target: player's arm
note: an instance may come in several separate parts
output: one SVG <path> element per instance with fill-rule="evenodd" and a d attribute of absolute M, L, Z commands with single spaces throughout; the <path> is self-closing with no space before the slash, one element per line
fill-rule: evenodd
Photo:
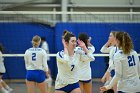
<path fill-rule="evenodd" d="M 105 44 L 101 49 L 100 51 L 103 53 L 109 53 L 112 48 L 112 46 L 108 46 Z"/>
<path fill-rule="evenodd" d="M 116 83 L 117 85 L 117 83 L 120 79 L 122 75 L 122 66 L 121 59 L 122 61 L 121 56 L 120 54 L 119 56 L 114 59 L 115 67 L 115 74 L 109 85 L 101 87 L 100 88 L 100 89 L 102 92 L 107 91 L 107 90 L 112 88 Z"/>
<path fill-rule="evenodd" d="M 24 55 L 25 66 L 27 70 L 28 63 L 27 54 L 27 53 L 27 49 Z"/>
<path fill-rule="evenodd" d="M 92 38 L 93 37 L 89 37 L 88 42 L 87 40 L 87 45 L 90 47 L 94 46 L 90 43 L 90 42 Z"/>
<path fill-rule="evenodd" d="M 138 62 L 138 69 L 139 79 L 140 77 L 140 59 Z"/>
<path fill-rule="evenodd" d="M 109 80 L 110 76 L 110 72 L 108 71 L 107 70 L 101 80 L 102 83 L 107 82 L 105 81 Z"/>
<path fill-rule="evenodd" d="M 135 54 L 135 60 L 137 63 L 137 67 L 139 78 L 140 76 L 140 62 L 137 52 Z"/>
<path fill-rule="evenodd" d="M 85 53 L 86 54 L 81 54 L 80 57 L 80 61 L 87 62 L 94 61 L 95 59 L 95 57 L 94 57 L 92 52 L 87 49 L 89 48 L 86 47 L 84 42 L 80 40 L 78 40 L 78 44 L 80 48 L 81 47 Z"/>
<path fill-rule="evenodd" d="M 108 68 L 107 71 L 110 72 L 114 69 L 115 69 L 114 63 L 110 58 L 109 63 L 110 63 Z"/>
<path fill-rule="evenodd" d="M 43 67 L 45 72 L 48 73 L 48 69 L 47 58 L 47 52 L 46 54 L 45 50 L 43 50 Z"/>
<path fill-rule="evenodd" d="M 115 67 L 115 74 L 109 85 L 105 86 L 107 89 L 111 89 L 120 79 L 122 75 L 122 66 L 121 59 L 122 61 L 121 56 L 120 54 L 118 57 L 114 59 Z"/>
<path fill-rule="evenodd" d="M 111 43 L 110 38 L 106 43 L 101 49 L 100 51 L 103 53 L 109 53 L 111 49 Z"/>
<path fill-rule="evenodd" d="M 67 62 L 71 61 L 68 54 L 68 51 L 66 43 L 64 39 L 62 39 L 62 42 L 64 47 L 64 51 L 62 53 L 62 51 L 57 53 L 57 61 L 63 63 L 69 63 Z"/>
<path fill-rule="evenodd" d="M 88 48 L 91 53 L 94 53 L 95 52 L 95 48 L 96 47 L 92 46 Z"/>

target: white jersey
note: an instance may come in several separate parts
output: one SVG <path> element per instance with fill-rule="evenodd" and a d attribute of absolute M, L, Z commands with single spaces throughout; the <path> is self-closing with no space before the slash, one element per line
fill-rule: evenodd
<path fill-rule="evenodd" d="M 80 63 L 79 61 L 79 80 L 85 81 L 86 80 L 90 80 L 91 78 L 91 71 L 90 62 L 92 61 L 85 62 L 81 61 Z M 79 51 L 80 52 L 84 55 L 86 55 L 82 48 L 78 47 L 76 47 L 75 51 Z M 88 47 L 88 50 L 93 54 L 95 52 L 95 48 L 93 45 L 92 47 Z"/>
<path fill-rule="evenodd" d="M 130 54 L 128 55 L 123 54 L 122 50 L 118 50 L 116 54 L 115 52 L 114 58 L 115 70 L 115 75 L 112 80 L 110 84 L 108 85 L 111 87 L 118 81 L 117 85 L 117 89 L 118 91 L 122 91 L 126 93 L 133 93 L 140 92 L 140 81 L 138 73 L 139 68 L 140 70 L 139 63 L 140 65 L 138 56 L 136 52 L 137 51 L 132 50 Z"/>
<path fill-rule="evenodd" d="M 46 60 L 47 62 L 47 54 L 45 50 L 41 48 L 28 48 L 30 49 L 26 50 L 24 57 L 25 61 L 25 65 L 27 70 L 39 70 L 48 71 L 48 66 Z"/>
<path fill-rule="evenodd" d="M 103 53 L 110 53 L 110 51 L 114 46 L 107 47 L 104 45 L 101 49 L 100 51 Z"/>
<path fill-rule="evenodd" d="M 48 44 L 45 40 L 44 42 L 42 42 L 41 48 L 45 50 L 48 55 L 49 53 L 49 49 Z M 51 57 L 47 56 L 47 60 L 50 60 L 50 58 Z"/>
<path fill-rule="evenodd" d="M 68 85 L 68 84 L 72 84 L 78 82 L 79 80 L 78 74 L 79 72 L 79 62 L 81 61 L 85 61 L 85 62 L 94 60 L 93 54 L 91 53 L 86 54 L 88 55 L 83 55 L 76 51 L 75 52 L 73 56 L 74 57 L 71 57 L 66 54 L 64 54 L 64 51 L 60 51 L 62 52 L 58 52 L 57 55 L 57 62 L 58 72 L 57 77 L 55 83 L 55 89 L 58 89 Z"/>
<path fill-rule="evenodd" d="M 0 57 L 0 73 L 5 73 L 6 71 L 4 64 L 4 58 L 1 56 Z M 0 56 L 1 54 L 2 56 L 2 52 L 0 50 Z"/>
<path fill-rule="evenodd" d="M 116 51 L 117 53 L 118 48 L 114 46 L 107 47 L 104 45 L 101 49 L 100 51 L 103 53 L 109 53 L 109 66 L 107 70 L 107 71 L 111 72 L 110 71 L 115 68 L 114 66 L 113 57 L 115 53 Z"/>

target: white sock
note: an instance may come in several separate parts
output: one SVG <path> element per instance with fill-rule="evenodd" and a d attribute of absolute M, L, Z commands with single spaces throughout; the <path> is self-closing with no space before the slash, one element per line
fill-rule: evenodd
<path fill-rule="evenodd" d="M 9 91 L 12 92 L 10 91 L 14 90 L 7 85 L 5 88 Z"/>
<path fill-rule="evenodd" d="M 2 87 L 1 89 L 0 89 L 2 93 L 9 93 L 6 89 Z"/>

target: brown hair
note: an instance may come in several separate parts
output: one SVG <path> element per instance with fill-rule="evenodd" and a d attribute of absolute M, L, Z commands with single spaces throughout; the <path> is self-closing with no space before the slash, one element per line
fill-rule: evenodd
<path fill-rule="evenodd" d="M 65 41 L 68 42 L 69 42 L 69 41 L 71 37 L 75 37 L 75 35 L 74 35 L 70 32 L 66 30 L 64 30 L 63 35 L 64 36 L 62 36 Z"/>
<path fill-rule="evenodd" d="M 88 46 L 88 35 L 85 33 L 80 33 L 78 36 L 78 38 L 84 42 L 87 48 Z"/>
<path fill-rule="evenodd" d="M 130 52 L 133 48 L 133 44 L 130 36 L 127 32 L 120 32 L 116 33 L 116 38 L 119 42 L 119 43 L 118 47 L 122 49 L 124 54 L 130 54 Z"/>
<path fill-rule="evenodd" d="M 34 47 L 38 47 L 41 40 L 41 38 L 37 35 L 32 38 L 32 43 Z"/>

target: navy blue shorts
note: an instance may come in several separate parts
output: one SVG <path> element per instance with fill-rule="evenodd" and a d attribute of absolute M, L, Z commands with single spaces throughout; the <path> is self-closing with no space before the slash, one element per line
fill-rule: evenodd
<path fill-rule="evenodd" d="M 90 80 L 84 80 L 86 81 L 82 80 L 78 80 L 80 81 L 78 82 L 87 83 L 91 82 L 91 78 Z"/>
<path fill-rule="evenodd" d="M 114 68 L 113 71 L 112 69 L 110 73 L 112 78 L 113 76 L 114 78 L 115 72 Z"/>
<path fill-rule="evenodd" d="M 69 93 L 74 90 L 74 89 L 79 88 L 79 83 L 77 81 L 76 83 L 70 84 L 68 84 L 68 85 L 64 87 L 59 89 L 54 89 L 56 90 L 65 91 L 63 92 Z"/>
<path fill-rule="evenodd" d="M 26 79 L 29 81 L 33 81 L 39 83 L 41 83 L 45 81 L 46 77 L 46 75 L 44 71 L 40 70 L 27 70 Z"/>

